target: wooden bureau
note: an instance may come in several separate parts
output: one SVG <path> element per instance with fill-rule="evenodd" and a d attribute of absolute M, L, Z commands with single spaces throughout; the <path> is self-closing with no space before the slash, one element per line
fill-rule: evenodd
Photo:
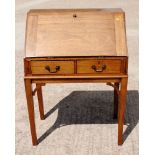
<path fill-rule="evenodd" d="M 53 9 L 49 10 L 30 10 L 27 15 L 27 23 L 26 30 L 25 47 L 24 70 L 25 74 L 24 78 L 30 124 L 33 146 L 38 144 L 35 125 L 33 97 L 37 91 L 40 115 L 41 120 L 45 118 L 42 94 L 42 86 L 48 83 L 73 83 L 77 82 L 80 83 L 91 82 L 98 83 L 96 82 L 106 83 L 114 88 L 114 118 L 118 118 L 118 143 L 120 146 L 123 142 L 122 136 L 126 98 L 128 73 L 128 60 L 126 39 L 125 26 L 125 13 L 120 9 Z M 32 90 L 32 83 L 36 83 L 36 88 Z"/>

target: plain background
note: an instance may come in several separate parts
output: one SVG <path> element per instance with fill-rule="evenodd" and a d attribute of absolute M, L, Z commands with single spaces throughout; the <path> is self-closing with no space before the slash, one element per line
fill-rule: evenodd
<path fill-rule="evenodd" d="M 154 141 L 155 137 L 154 133 L 155 129 L 154 120 L 154 111 L 155 107 L 154 102 L 154 78 L 155 80 L 154 71 L 155 62 L 154 59 L 154 50 L 155 52 L 154 45 L 154 30 L 155 24 L 153 15 L 155 14 L 153 1 L 146 0 L 148 1 L 141 1 L 140 6 L 140 108 L 140 150 L 140 154 L 154 154 Z M 1 29 L 0 27 L 1 45 L 1 71 L 3 76 L 1 76 L 1 104 L 0 113 L 1 117 L 0 118 L 1 126 L 0 130 L 1 144 L 1 154 L 14 154 L 14 144 L 15 140 L 14 133 L 14 125 L 15 125 L 14 121 L 15 115 L 14 116 L 15 98 L 15 55 L 14 51 L 15 47 L 14 41 L 15 43 L 14 26 L 14 1 L 5 1 L 1 1 L 1 14 L 0 12 L 1 18 Z M 7 57 L 7 63 L 5 62 Z M 145 73 L 147 69 L 147 74 Z"/>

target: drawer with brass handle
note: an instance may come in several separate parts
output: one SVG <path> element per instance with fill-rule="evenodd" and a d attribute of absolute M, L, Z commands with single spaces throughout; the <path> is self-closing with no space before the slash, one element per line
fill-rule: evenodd
<path fill-rule="evenodd" d="M 31 68 L 32 74 L 73 74 L 74 72 L 74 61 L 31 61 Z"/>
<path fill-rule="evenodd" d="M 77 61 L 77 73 L 85 73 L 96 74 L 94 73 L 98 74 L 102 74 L 107 73 L 112 74 L 121 73 L 121 66 L 122 60 L 117 59 L 115 60 L 103 60 L 105 59 L 101 60 L 96 60 L 98 59 L 94 60 L 96 59 L 92 60 L 81 60 Z"/>

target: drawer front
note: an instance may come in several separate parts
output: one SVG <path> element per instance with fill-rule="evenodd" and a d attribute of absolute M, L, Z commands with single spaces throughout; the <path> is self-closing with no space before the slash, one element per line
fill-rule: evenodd
<path fill-rule="evenodd" d="M 112 74 L 121 73 L 121 65 L 122 60 L 118 60 L 120 59 L 116 60 L 81 60 L 77 61 L 77 73 L 86 73 L 90 74 L 88 73 L 93 74 L 102 74 L 106 73 L 107 75 L 107 73 Z"/>
<path fill-rule="evenodd" d="M 32 74 L 73 74 L 74 72 L 74 61 L 31 61 L 31 68 Z"/>

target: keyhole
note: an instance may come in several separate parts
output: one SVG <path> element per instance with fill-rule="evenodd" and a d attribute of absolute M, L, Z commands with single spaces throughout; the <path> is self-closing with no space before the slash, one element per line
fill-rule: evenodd
<path fill-rule="evenodd" d="M 78 16 L 75 14 L 73 14 L 73 17 L 76 18 Z"/>

